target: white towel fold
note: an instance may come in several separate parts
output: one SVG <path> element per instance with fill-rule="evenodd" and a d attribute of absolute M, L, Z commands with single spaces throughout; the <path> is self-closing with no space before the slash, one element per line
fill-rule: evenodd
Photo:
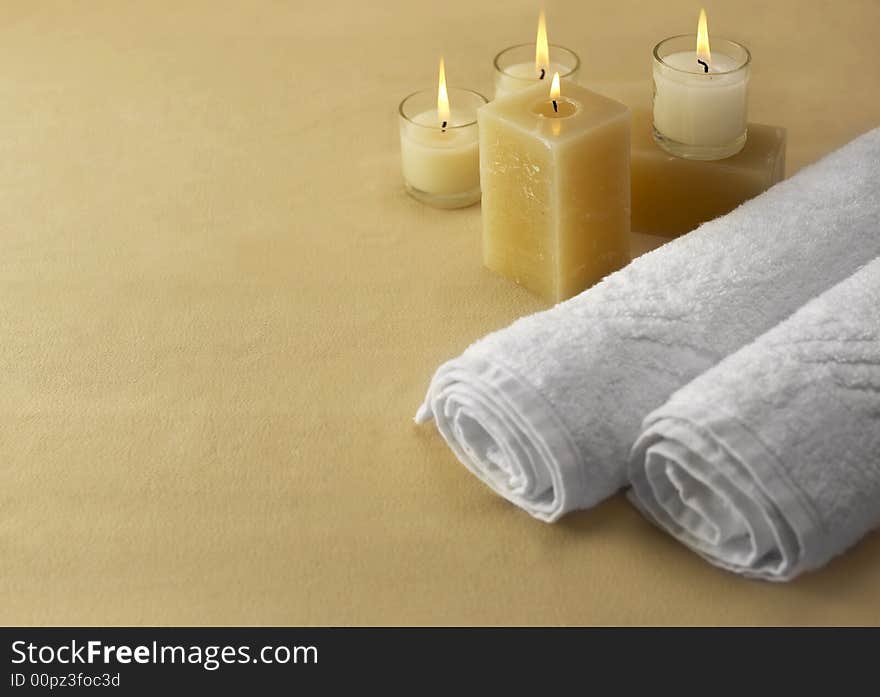
<path fill-rule="evenodd" d="M 747 575 L 782 581 L 823 565 L 880 523 L 880 258 L 806 305 L 795 314 L 676 392 L 669 401 L 647 417 L 630 461 L 631 498 L 655 522 L 716 565 Z"/>
<path fill-rule="evenodd" d="M 438 429 L 461 462 L 498 493 L 542 520 L 553 521 L 568 511 L 592 506 L 625 484 L 627 456 L 646 414 L 662 404 L 674 391 L 793 312 L 797 308 L 880 253 L 880 132 L 877 128 L 730 213 L 638 259 L 589 290 L 545 312 L 526 317 L 476 343 L 437 370 L 415 421 L 435 419 Z"/>

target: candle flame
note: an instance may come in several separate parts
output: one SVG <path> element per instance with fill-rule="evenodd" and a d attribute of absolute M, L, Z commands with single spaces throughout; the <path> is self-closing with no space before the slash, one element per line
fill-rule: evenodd
<path fill-rule="evenodd" d="M 543 8 L 539 14 L 536 44 L 536 73 L 542 80 L 549 68 L 549 48 L 547 35 L 545 14 Z"/>
<path fill-rule="evenodd" d="M 555 72 L 552 81 L 550 91 L 550 100 L 557 100 L 560 96 L 561 92 L 559 72 Z"/>
<path fill-rule="evenodd" d="M 696 51 L 697 59 L 704 61 L 708 66 L 711 62 L 711 57 L 707 21 L 707 17 L 704 9 L 701 9 L 698 22 L 697 41 L 697 47 Z"/>
<path fill-rule="evenodd" d="M 441 57 L 439 64 L 438 94 L 437 99 L 437 104 L 438 120 L 445 126 L 450 119 L 450 108 L 446 84 L 445 65 L 443 57 Z"/>

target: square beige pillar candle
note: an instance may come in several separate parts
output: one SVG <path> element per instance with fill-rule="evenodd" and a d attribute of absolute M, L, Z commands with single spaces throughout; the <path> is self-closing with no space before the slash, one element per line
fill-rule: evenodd
<path fill-rule="evenodd" d="M 479 110 L 480 149 L 483 227 L 482 245 L 484 266 L 555 303 L 583 291 L 629 261 L 628 238 L 630 226 L 630 112 L 626 106 L 567 81 L 562 81 L 561 92 L 554 110 L 548 81 L 491 102 Z"/>
<path fill-rule="evenodd" d="M 675 157 L 660 148 L 653 140 L 651 115 L 649 111 L 635 110 L 633 114 L 631 163 L 632 177 L 632 227 L 634 231 L 667 237 L 675 237 L 690 231 L 702 223 L 727 213 L 745 201 L 761 193 L 784 178 L 785 168 L 786 134 L 785 128 L 749 123 L 746 145 L 738 154 L 721 160 L 711 161 L 689 160 Z"/>

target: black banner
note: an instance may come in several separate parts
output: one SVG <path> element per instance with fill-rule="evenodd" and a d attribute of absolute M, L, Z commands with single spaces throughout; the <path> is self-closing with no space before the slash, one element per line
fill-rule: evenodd
<path fill-rule="evenodd" d="M 0 694 L 37 693 L 66 694 L 73 690 L 110 695 L 204 692 L 235 692 L 309 690 L 393 689 L 415 692 L 449 689 L 467 695 L 477 683 L 506 689 L 542 691 L 579 686 L 585 694 L 608 691 L 602 685 L 672 687 L 682 680 L 697 687 L 700 674 L 717 686 L 755 682 L 765 691 L 775 684 L 786 690 L 808 675 L 814 688 L 823 675 L 830 676 L 836 656 L 846 667 L 835 679 L 856 680 L 859 667 L 870 669 L 880 633 L 876 630 L 639 629 L 269 628 L 8 628 L 0 630 L 5 647 L 6 667 Z"/>

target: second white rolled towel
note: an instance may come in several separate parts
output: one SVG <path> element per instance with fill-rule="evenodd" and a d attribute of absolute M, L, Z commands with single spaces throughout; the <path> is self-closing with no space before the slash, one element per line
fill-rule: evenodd
<path fill-rule="evenodd" d="M 772 580 L 785 580 L 820 566 L 845 549 L 880 522 L 880 258 L 803 307 L 792 316 L 676 392 L 668 402 L 647 417 L 631 459 L 632 500 L 655 522 L 713 563 L 736 572 Z"/>
<path fill-rule="evenodd" d="M 626 481 L 626 460 L 645 414 L 662 404 L 674 391 L 793 312 L 797 308 L 880 253 L 880 132 L 877 128 L 730 213 L 638 259 L 593 288 L 552 309 L 519 320 L 510 327 L 487 336 L 438 369 L 416 418 L 418 423 L 434 419 L 441 434 L 460 460 L 489 487 L 538 518 L 551 522 L 570 510 L 590 507 L 620 488 Z"/>

